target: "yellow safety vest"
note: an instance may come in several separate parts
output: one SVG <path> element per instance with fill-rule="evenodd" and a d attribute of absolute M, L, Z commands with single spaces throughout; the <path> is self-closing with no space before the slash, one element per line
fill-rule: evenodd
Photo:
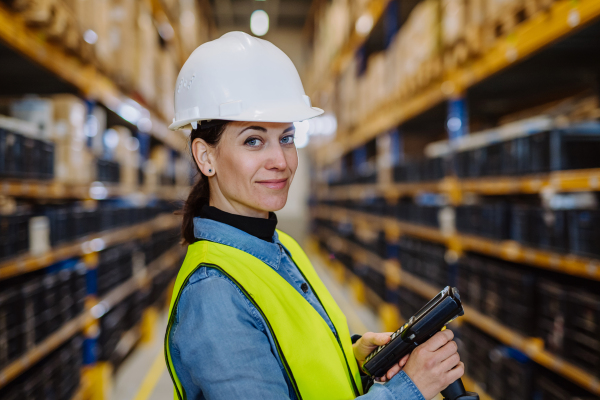
<path fill-rule="evenodd" d="M 164 342 L 165 356 L 168 368 L 175 387 L 175 399 L 186 400 L 186 395 L 173 366 L 168 344 L 171 327 L 174 321 L 178 303 L 182 290 L 195 270 L 203 266 L 217 269 L 234 282 L 262 315 L 273 337 L 280 357 L 296 394 L 299 399 L 311 399 L 343 400 L 352 399 L 363 393 L 358 366 L 354 356 L 346 318 L 314 270 L 308 258 L 297 242 L 288 235 L 277 230 L 281 243 L 290 251 L 292 258 L 320 301 L 335 327 L 339 337 L 335 336 L 320 314 L 283 278 L 272 268 L 254 256 L 233 247 L 205 240 L 198 241 L 188 247 L 187 254 L 176 279 L 169 311 L 169 319 Z"/>

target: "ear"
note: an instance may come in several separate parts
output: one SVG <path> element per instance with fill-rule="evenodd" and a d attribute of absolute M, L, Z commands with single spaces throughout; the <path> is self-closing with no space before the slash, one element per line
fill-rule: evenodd
<path fill-rule="evenodd" d="M 204 140 L 200 138 L 196 138 L 192 143 L 192 152 L 194 159 L 200 170 L 203 174 L 207 176 L 211 176 L 215 174 L 215 169 L 211 162 L 212 156 L 213 148 L 208 145 Z"/>

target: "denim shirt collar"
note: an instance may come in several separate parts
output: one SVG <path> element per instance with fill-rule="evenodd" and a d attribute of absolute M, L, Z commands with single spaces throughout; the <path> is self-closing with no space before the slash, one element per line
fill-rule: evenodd
<path fill-rule="evenodd" d="M 267 242 L 232 226 L 224 223 L 209 219 L 198 217 L 193 218 L 194 232 L 194 236 L 199 239 L 203 239 L 233 247 L 248 253 L 264 262 L 277 271 L 281 261 L 282 253 L 281 249 L 284 249 L 289 254 L 279 240 L 277 230 L 272 237 L 273 243 Z"/>

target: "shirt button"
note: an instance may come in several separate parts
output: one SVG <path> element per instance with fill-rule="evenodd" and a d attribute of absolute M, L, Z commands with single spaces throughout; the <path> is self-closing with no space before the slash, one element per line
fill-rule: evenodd
<path fill-rule="evenodd" d="M 307 283 L 302 283 L 301 286 L 301 290 L 305 293 L 309 292 L 308 291 L 308 287 Z"/>

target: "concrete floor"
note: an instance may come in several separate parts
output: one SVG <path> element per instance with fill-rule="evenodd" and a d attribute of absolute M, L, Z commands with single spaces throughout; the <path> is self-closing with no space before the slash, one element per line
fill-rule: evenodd
<path fill-rule="evenodd" d="M 173 389 L 171 381 L 163 360 L 163 337 L 167 321 L 166 312 L 161 315 L 156 324 L 155 333 L 152 343 L 140 344 L 122 365 L 117 372 L 114 383 L 112 400 L 164 400 L 173 398 Z M 340 286 L 316 255 L 308 254 L 317 272 L 346 316 L 351 333 L 363 333 L 367 331 L 381 332 L 381 324 L 376 314 L 366 307 L 356 301 L 349 288 Z"/>

